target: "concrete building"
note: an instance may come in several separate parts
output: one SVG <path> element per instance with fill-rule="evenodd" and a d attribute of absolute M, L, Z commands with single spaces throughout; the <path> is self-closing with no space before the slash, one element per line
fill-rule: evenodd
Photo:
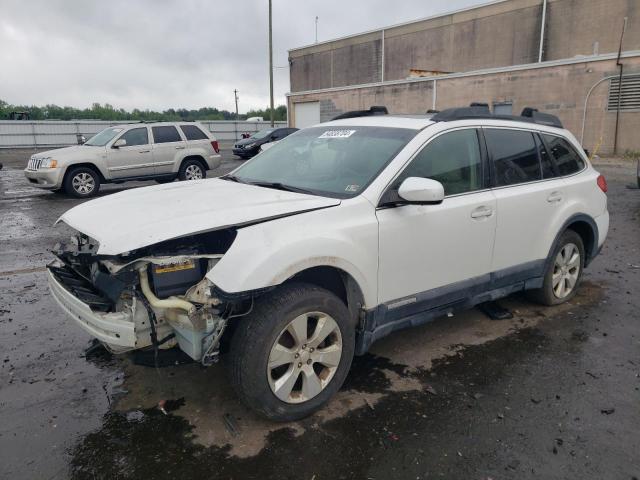
<path fill-rule="evenodd" d="M 618 152 L 640 149 L 640 0 L 501 0 L 464 10 L 289 50 L 291 91 L 288 95 L 289 118 L 292 125 L 302 127 L 330 119 L 341 112 L 385 105 L 391 113 L 424 113 L 428 110 L 468 105 L 471 101 L 486 102 L 497 112 L 518 114 L 526 105 L 557 115 L 588 149 L 612 154 L 616 140 L 616 116 Z M 619 100 L 617 55 L 626 17 L 626 29 L 623 38 L 621 60 L 623 67 L 622 95 Z"/>

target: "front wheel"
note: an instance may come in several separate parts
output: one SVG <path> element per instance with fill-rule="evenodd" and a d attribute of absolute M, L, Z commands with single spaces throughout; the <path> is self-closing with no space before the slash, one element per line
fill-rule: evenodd
<path fill-rule="evenodd" d="M 567 302 L 574 297 L 580 282 L 584 265 L 585 253 L 583 241 L 579 234 L 572 230 L 567 230 L 561 236 L 556 246 L 548 259 L 542 288 L 529 292 L 529 296 L 534 300 L 545 305 L 556 305 Z"/>
<path fill-rule="evenodd" d="M 291 284 L 261 298 L 252 313 L 242 318 L 233 335 L 229 352 L 229 372 L 231 382 L 239 396 L 248 406 L 270 419 L 278 421 L 292 421 L 308 416 L 322 407 L 339 389 L 346 377 L 354 355 L 355 339 L 355 329 L 348 310 L 344 303 L 331 292 L 311 285 L 301 284 Z"/>
<path fill-rule="evenodd" d="M 64 189 L 67 194 L 79 198 L 87 198 L 97 194 L 100 188 L 100 178 L 96 172 L 92 169 L 87 167 L 77 167 L 69 171 L 64 182 Z"/>

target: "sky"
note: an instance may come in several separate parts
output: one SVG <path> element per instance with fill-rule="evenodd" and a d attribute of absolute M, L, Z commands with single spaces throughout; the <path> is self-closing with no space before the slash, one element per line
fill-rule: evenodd
<path fill-rule="evenodd" d="M 0 99 L 13 104 L 42 105 L 49 103 L 84 108 L 95 102 L 108 103 L 117 108 L 163 110 L 169 108 L 197 108 L 206 106 L 235 111 L 233 90 L 238 89 L 240 114 L 252 108 L 265 108 L 269 103 L 268 50 L 268 0 L 0 0 Z M 479 0 L 273 0 L 274 97 L 276 105 L 285 104 L 285 94 L 289 89 L 288 49 L 315 43 L 315 17 L 318 16 L 318 40 L 322 41 L 485 3 Z"/>

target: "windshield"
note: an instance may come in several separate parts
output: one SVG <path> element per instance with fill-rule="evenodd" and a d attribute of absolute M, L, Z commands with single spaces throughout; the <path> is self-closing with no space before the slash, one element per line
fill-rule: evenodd
<path fill-rule="evenodd" d="M 255 133 L 249 138 L 253 139 L 261 139 L 266 137 L 271 134 L 274 130 L 275 129 L 265 129 L 267 130 L 262 130 Z"/>
<path fill-rule="evenodd" d="M 417 130 L 383 127 L 342 126 L 338 127 L 327 126 L 303 129 L 282 140 L 233 172 L 231 179 L 246 183 L 275 184 L 311 193 L 340 198 L 347 198 L 355 196 L 362 192 L 406 144 L 417 134 Z"/>
<path fill-rule="evenodd" d="M 123 128 L 113 127 L 104 130 L 100 132 L 88 140 L 84 145 L 95 146 L 104 146 L 110 141 L 119 133 L 123 131 Z"/>

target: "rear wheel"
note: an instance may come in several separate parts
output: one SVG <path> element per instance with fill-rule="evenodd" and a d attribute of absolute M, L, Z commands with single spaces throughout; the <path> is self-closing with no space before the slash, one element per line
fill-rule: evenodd
<path fill-rule="evenodd" d="M 241 399 L 250 407 L 268 418 L 278 421 L 290 421 L 306 417 L 322 407 L 338 390 L 346 377 L 354 354 L 355 338 L 355 329 L 345 304 L 331 292 L 311 285 L 301 284 L 291 284 L 283 287 L 274 293 L 261 298 L 252 313 L 242 318 L 233 336 L 229 352 L 229 370 L 231 382 Z"/>
<path fill-rule="evenodd" d="M 201 162 L 197 160 L 193 159 L 191 160 L 187 160 L 183 162 L 180 168 L 178 176 L 180 180 L 197 180 L 202 179 L 206 177 L 206 171 Z"/>
<path fill-rule="evenodd" d="M 557 305 L 570 300 L 575 295 L 581 279 L 585 256 L 584 244 L 581 237 L 574 230 L 567 230 L 563 234 L 548 260 L 542 288 L 536 290 L 532 290 L 529 294 L 532 299 L 545 305 Z"/>
<path fill-rule="evenodd" d="M 86 198 L 97 194 L 100 188 L 100 179 L 98 174 L 93 169 L 86 167 L 77 167 L 70 170 L 67 174 L 64 183 L 64 189 L 67 194 L 79 198 Z"/>

